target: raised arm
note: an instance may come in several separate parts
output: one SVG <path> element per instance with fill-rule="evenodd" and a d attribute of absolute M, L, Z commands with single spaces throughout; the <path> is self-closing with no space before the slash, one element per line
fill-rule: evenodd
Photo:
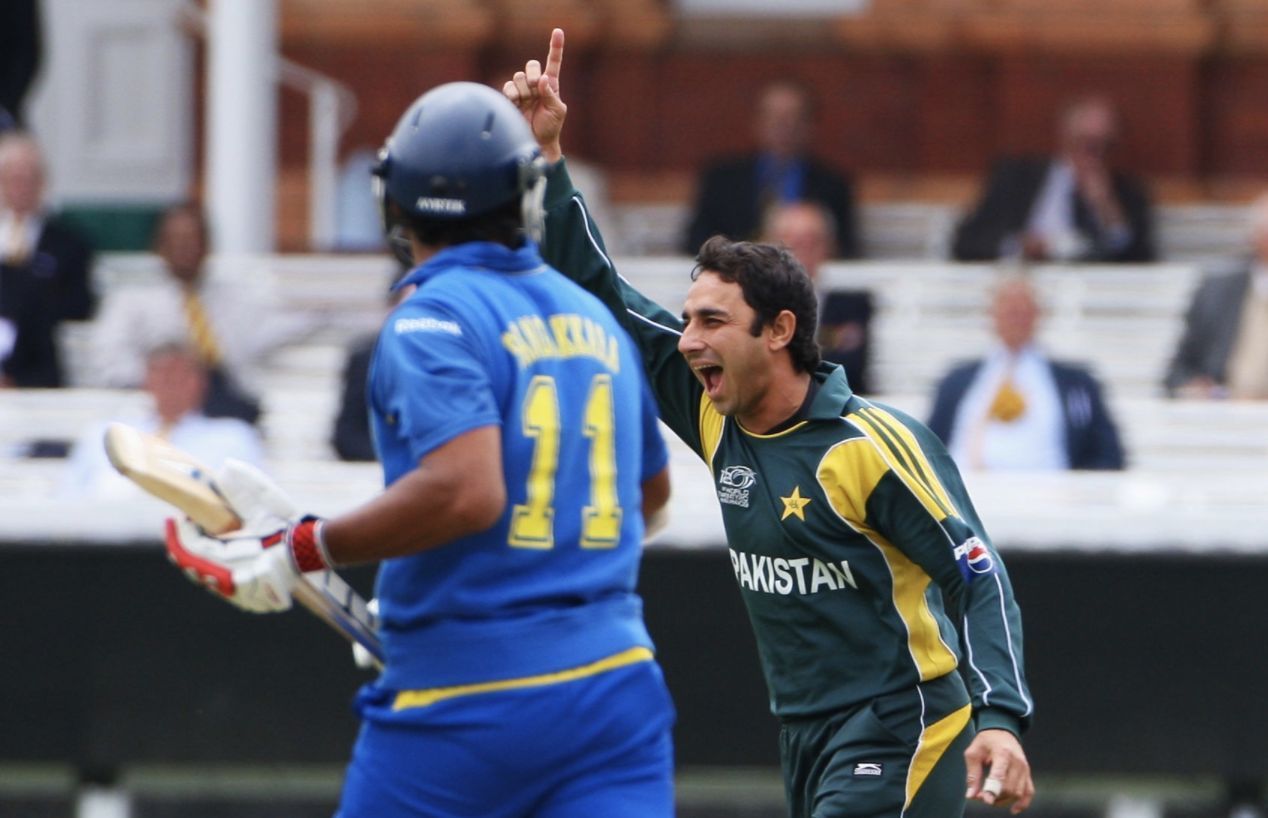
<path fill-rule="evenodd" d="M 545 234 L 541 253 L 547 262 L 599 298 L 631 334 L 639 348 L 650 383 L 666 424 L 695 451 L 700 452 L 699 415 L 704 391 L 677 349 L 682 323 L 673 313 L 653 302 L 618 275 L 585 202 L 570 180 L 561 149 L 561 132 L 568 110 L 560 95 L 560 70 L 563 62 L 564 32 L 554 29 L 544 70 L 538 60 L 531 60 L 503 86 L 503 93 L 521 109 L 551 166 L 547 174 Z"/>

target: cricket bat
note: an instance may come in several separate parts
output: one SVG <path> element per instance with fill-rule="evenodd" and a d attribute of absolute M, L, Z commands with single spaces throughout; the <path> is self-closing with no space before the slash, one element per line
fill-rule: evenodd
<path fill-rule="evenodd" d="M 242 522 L 218 491 L 211 471 L 187 453 L 158 438 L 121 423 L 112 423 L 107 428 L 104 441 L 108 458 L 117 471 L 153 496 L 175 506 L 211 535 L 222 535 L 240 528 Z M 292 592 L 295 600 L 351 642 L 364 648 L 378 668 L 383 668 L 384 654 L 376 629 L 375 618 L 369 611 L 365 600 L 332 570 L 301 574 Z"/>

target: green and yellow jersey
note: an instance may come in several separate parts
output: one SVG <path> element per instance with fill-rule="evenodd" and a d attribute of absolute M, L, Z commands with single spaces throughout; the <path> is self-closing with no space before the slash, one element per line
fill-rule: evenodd
<path fill-rule="evenodd" d="M 753 627 L 775 716 L 793 718 L 829 713 L 956 673 L 963 664 L 978 728 L 1000 727 L 1021 733 L 1033 710 L 1023 671 L 1021 624 L 1008 576 L 973 507 L 957 471 L 939 440 L 919 422 L 896 410 L 852 394 L 840 366 L 823 364 L 813 375 L 817 389 L 793 426 L 772 434 L 753 434 L 715 410 L 677 347 L 682 325 L 678 317 L 647 299 L 617 275 L 595 227 L 562 162 L 550 173 L 543 255 L 548 262 L 600 297 L 629 330 L 641 351 L 663 420 L 709 466 L 721 506 L 732 566 Z"/>

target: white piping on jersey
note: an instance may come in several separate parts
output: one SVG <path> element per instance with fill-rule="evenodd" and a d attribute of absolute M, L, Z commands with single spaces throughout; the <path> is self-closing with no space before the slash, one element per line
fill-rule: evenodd
<path fill-rule="evenodd" d="M 920 734 L 908 765 L 908 769 L 904 791 L 906 800 L 906 793 L 910 793 L 911 779 L 916 759 L 920 752 L 928 725 L 926 723 L 926 702 L 919 684 L 915 687 L 921 704 L 920 713 Z M 907 811 L 907 805 L 906 802 L 900 812 L 900 818 L 904 818 Z"/>
<path fill-rule="evenodd" d="M 986 676 L 973 660 L 973 650 L 971 642 L 969 623 L 969 618 L 966 613 L 963 617 L 963 637 L 967 653 L 966 657 L 970 667 L 975 673 L 985 688 L 982 695 L 983 701 L 983 706 L 990 706 L 990 697 L 993 687 Z"/>
<path fill-rule="evenodd" d="M 590 229 L 588 212 L 583 201 L 579 196 L 574 194 L 571 200 L 582 212 L 582 223 L 585 228 L 588 240 L 596 252 L 601 257 L 608 268 L 614 272 L 621 281 L 630 284 L 628 280 L 617 271 Z M 674 328 L 655 321 L 628 307 L 625 311 L 631 316 L 651 326 L 681 337 L 682 332 Z"/>
<path fill-rule="evenodd" d="M 582 213 L 582 221 L 591 244 L 609 268 L 614 270 L 614 266 L 611 261 L 598 242 L 591 230 L 589 224 L 590 218 L 583 201 L 578 194 L 574 194 L 571 199 L 580 209 Z"/>
<path fill-rule="evenodd" d="M 1033 709 L 1033 703 L 1025 696 L 1025 688 L 1021 680 L 1020 669 L 1013 649 L 1010 630 L 1004 604 L 1004 593 L 998 571 L 993 576 L 997 587 L 1001 613 L 1001 619 L 1004 625 L 1006 641 L 1017 687 L 1018 694 L 1026 705 L 1026 709 L 1022 716 L 1029 716 Z"/>

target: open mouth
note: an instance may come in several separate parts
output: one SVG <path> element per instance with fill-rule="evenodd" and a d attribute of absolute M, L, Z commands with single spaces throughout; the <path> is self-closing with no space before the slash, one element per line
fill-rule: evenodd
<path fill-rule="evenodd" d="M 722 367 L 714 365 L 704 365 L 696 368 L 696 373 L 704 386 L 706 392 L 710 397 L 714 396 L 720 387 L 722 379 Z"/>

